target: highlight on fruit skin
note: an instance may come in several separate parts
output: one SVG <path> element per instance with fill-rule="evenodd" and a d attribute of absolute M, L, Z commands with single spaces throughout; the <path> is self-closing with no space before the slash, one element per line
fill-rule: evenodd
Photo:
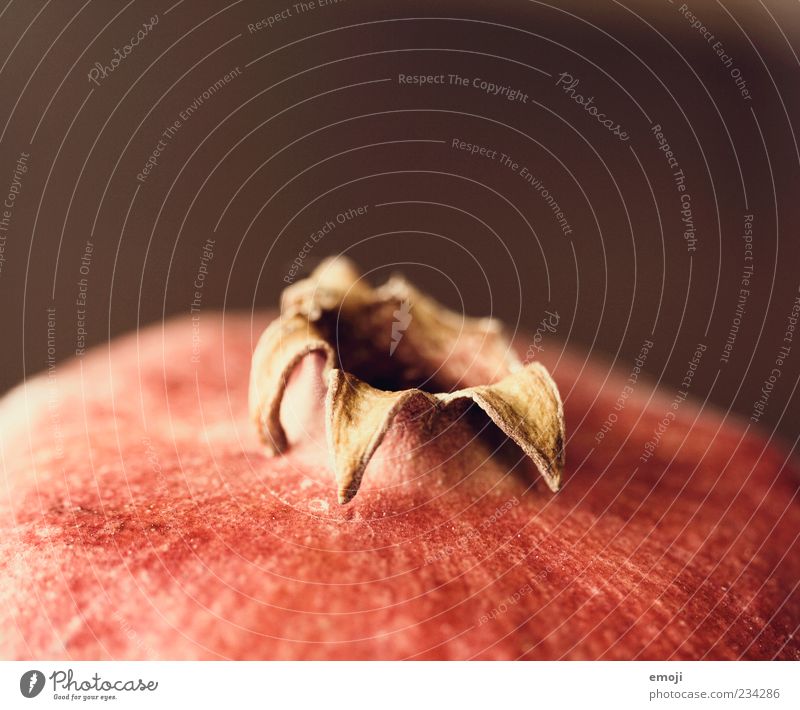
<path fill-rule="evenodd" d="M 552 492 L 559 488 L 564 465 L 565 430 L 563 408 L 557 386 L 545 367 L 535 362 L 524 364 L 518 359 L 498 320 L 490 318 L 469 318 L 448 310 L 397 275 L 376 289 L 365 282 L 349 259 L 337 257 L 324 260 L 307 279 L 288 286 L 281 295 L 281 314 L 262 334 L 253 354 L 249 387 L 249 410 L 269 454 L 278 456 L 290 446 L 280 418 L 281 403 L 292 373 L 304 358 L 316 352 L 324 357 L 325 412 L 326 440 L 335 475 L 339 503 L 349 503 L 358 491 L 366 468 L 397 414 L 412 403 L 429 407 L 430 416 L 437 416 L 457 402 L 472 401 L 531 459 Z"/>

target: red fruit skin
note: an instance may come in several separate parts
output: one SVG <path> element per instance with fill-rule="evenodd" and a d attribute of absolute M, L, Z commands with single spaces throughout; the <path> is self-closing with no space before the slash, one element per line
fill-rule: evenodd
<path fill-rule="evenodd" d="M 738 659 L 800 659 L 796 630 L 800 619 L 797 468 L 784 451 L 730 418 L 684 402 L 648 464 L 638 459 L 673 398 L 640 382 L 602 443 L 594 439 L 624 386 L 624 376 L 550 348 L 547 360 L 565 400 L 568 442 L 564 488 L 555 496 L 523 470 L 509 471 L 507 453 L 493 454 L 487 437 L 473 438 L 477 414 L 437 424 L 415 421 L 411 412 L 394 426 L 353 503 L 339 507 L 320 436 L 321 386 L 312 384 L 313 360 L 292 381 L 294 408 L 317 427 L 284 457 L 266 459 L 247 415 L 247 382 L 252 346 L 269 318 L 202 314 L 200 357 L 192 363 L 192 321 L 179 319 L 117 340 L 14 391 L 0 404 L 3 468 L 0 552 L 0 656 L 7 658 L 124 659 Z"/>

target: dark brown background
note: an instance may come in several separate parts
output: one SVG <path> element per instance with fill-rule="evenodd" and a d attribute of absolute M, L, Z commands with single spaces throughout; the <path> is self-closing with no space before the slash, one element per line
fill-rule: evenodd
<path fill-rule="evenodd" d="M 95 245 L 88 281 L 88 343 L 188 310 L 205 240 L 217 239 L 200 310 L 273 306 L 291 264 L 310 232 L 352 205 L 369 205 L 367 215 L 336 228 L 305 258 L 300 276 L 326 255 L 346 251 L 378 282 L 397 269 L 453 307 L 474 314 L 494 313 L 523 331 L 533 331 L 548 308 L 560 312 L 559 339 L 627 370 L 646 337 L 656 342 L 646 370 L 670 390 L 680 382 L 698 342 L 708 344 L 691 393 L 748 417 L 772 366 L 798 286 L 798 149 L 794 129 L 798 113 L 800 10 L 795 2 L 690 2 L 689 7 L 720 40 L 747 82 L 753 100 L 744 100 L 712 48 L 679 13 L 679 0 L 607 2 L 372 2 L 348 0 L 293 16 L 251 35 L 247 25 L 289 6 L 291 2 L 52 2 L 3 0 L 0 21 L 0 194 L 5 195 L 19 154 L 30 151 L 29 167 L 13 215 L 0 281 L 3 304 L 2 389 L 47 366 L 47 308 L 55 306 L 58 359 L 70 357 L 76 349 L 76 283 L 86 240 Z M 521 178 L 495 162 L 465 155 L 440 142 L 457 137 L 505 151 L 541 179 L 567 215 L 574 233 L 565 238 L 544 201 Z M 796 342 L 761 422 L 795 441 L 799 408 L 793 391 L 800 371 L 800 342 Z M 741 235 L 745 212 L 754 214 L 755 280 L 731 360 L 725 365 L 718 359 L 735 311 L 743 253 Z M 661 123 L 686 175 L 699 240 L 691 259 L 682 237 L 679 204 L 667 165 L 648 129 Z M 398 86 L 398 73 L 457 73 L 513 86 L 529 94 L 526 106 L 470 88 Z M 145 184 L 135 179 L 166 127 L 207 87 L 238 66 L 243 72 L 205 103 L 179 130 Z M 580 79 L 580 90 L 629 131 L 628 144 L 615 139 L 555 86 L 554 76 L 565 71 Z M 96 88 L 86 78 L 94 62 L 104 62 L 156 13 L 160 20 L 148 37 Z"/>

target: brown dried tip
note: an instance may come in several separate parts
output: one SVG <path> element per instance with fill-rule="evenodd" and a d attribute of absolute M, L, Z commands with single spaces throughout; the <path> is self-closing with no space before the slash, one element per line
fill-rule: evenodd
<path fill-rule="evenodd" d="M 458 400 L 471 399 L 532 459 L 551 490 L 558 491 L 564 464 L 564 416 L 558 389 L 547 370 L 539 363 L 521 364 L 497 320 L 466 318 L 447 309 L 417 291 L 399 276 L 375 289 L 364 282 L 350 261 L 340 257 L 324 261 L 308 278 L 286 288 L 281 297 L 281 315 L 263 332 L 253 356 L 249 394 L 251 414 L 270 453 L 277 456 L 289 446 L 280 418 L 280 405 L 291 373 L 304 357 L 313 352 L 324 353 L 327 390 L 325 405 L 327 440 L 335 470 L 339 503 L 347 503 L 357 494 L 365 469 L 398 412 L 412 399 L 425 398 L 434 415 Z"/>

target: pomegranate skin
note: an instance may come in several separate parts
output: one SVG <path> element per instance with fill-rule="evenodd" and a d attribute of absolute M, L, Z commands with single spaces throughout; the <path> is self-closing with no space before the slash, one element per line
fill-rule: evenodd
<path fill-rule="evenodd" d="M 405 411 L 370 466 L 355 501 L 340 507 L 320 439 L 318 366 L 311 358 L 293 378 L 284 414 L 295 444 L 285 456 L 267 459 L 247 415 L 247 380 L 254 341 L 270 317 L 202 314 L 198 362 L 192 362 L 192 321 L 182 318 L 116 340 L 17 388 L 0 403 L 0 425 L 5 483 L 0 494 L 0 655 L 4 658 L 123 659 L 738 659 L 800 659 L 795 631 L 800 621 L 797 468 L 784 451 L 729 417 L 684 401 L 647 464 L 639 458 L 673 399 L 641 381 L 603 440 L 595 439 L 624 386 L 624 376 L 548 347 L 545 360 L 561 390 L 567 422 L 567 466 L 562 490 L 553 496 L 520 461 L 490 430 L 475 437 L 485 420 L 471 410 L 457 413 L 448 421 L 429 426 L 419 412 Z"/>

